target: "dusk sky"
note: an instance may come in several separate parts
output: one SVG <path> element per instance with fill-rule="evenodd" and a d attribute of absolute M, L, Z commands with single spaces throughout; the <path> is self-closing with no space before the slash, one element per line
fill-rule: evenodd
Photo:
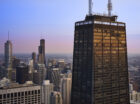
<path fill-rule="evenodd" d="M 84 20 L 85 17 L 88 12 L 88 0 L 0 0 L 0 53 L 4 53 L 4 43 L 6 42 L 8 35 L 8 31 L 10 31 L 10 40 L 12 41 L 13 45 L 13 52 L 16 53 L 30 53 L 34 51 L 37 52 L 39 44 L 40 39 L 41 37 L 45 39 L 46 41 L 46 52 L 49 53 L 72 53 L 73 51 L 74 26 L 74 23 L 77 21 Z M 127 26 L 127 35 L 128 49 L 128 53 L 140 53 L 140 0 L 112 0 L 113 4 L 113 14 L 118 15 L 118 21 L 125 22 Z M 93 0 L 93 12 L 96 13 L 107 13 L 107 4 L 108 0 Z"/>

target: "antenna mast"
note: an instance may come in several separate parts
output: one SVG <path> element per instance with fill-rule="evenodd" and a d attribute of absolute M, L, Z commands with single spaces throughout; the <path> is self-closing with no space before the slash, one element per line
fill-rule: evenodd
<path fill-rule="evenodd" d="M 89 15 L 92 15 L 92 0 L 89 0 Z"/>
<path fill-rule="evenodd" d="M 113 15 L 111 14 L 112 10 L 112 4 L 111 0 L 108 0 L 108 16 L 109 16 Z"/>
<path fill-rule="evenodd" d="M 8 32 L 8 42 L 9 40 L 9 30 Z"/>

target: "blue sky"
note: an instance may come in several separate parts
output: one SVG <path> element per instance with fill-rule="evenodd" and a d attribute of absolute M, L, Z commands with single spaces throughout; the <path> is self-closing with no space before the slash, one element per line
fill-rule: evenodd
<path fill-rule="evenodd" d="M 0 0 L 0 53 L 3 53 L 4 49 L 4 43 L 7 39 L 7 34 L 9 29 L 10 33 L 10 40 L 12 41 L 13 45 L 13 49 L 14 53 L 30 53 L 33 51 L 37 51 L 37 50 L 39 43 L 39 39 L 42 37 L 46 39 L 46 52 L 49 53 L 72 53 L 73 49 L 73 40 L 74 24 L 76 21 L 83 20 L 88 12 L 88 0 Z M 113 14 L 117 14 L 119 16 L 117 21 L 121 21 L 126 22 L 127 28 L 128 48 L 128 52 L 131 53 L 140 53 L 140 46 L 137 44 L 140 44 L 140 40 L 139 42 L 140 36 L 140 12 L 139 14 L 140 6 L 140 1 L 138 0 L 112 0 L 113 4 Z M 93 12 L 96 13 L 107 13 L 107 4 L 108 0 L 93 0 Z"/>

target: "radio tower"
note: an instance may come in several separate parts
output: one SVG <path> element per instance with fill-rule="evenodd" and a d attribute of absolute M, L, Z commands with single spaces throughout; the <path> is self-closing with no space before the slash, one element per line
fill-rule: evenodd
<path fill-rule="evenodd" d="M 92 15 L 92 0 L 89 0 L 89 15 Z"/>
<path fill-rule="evenodd" d="M 113 15 L 111 14 L 112 8 L 112 4 L 111 0 L 108 0 L 108 16 L 109 16 Z"/>

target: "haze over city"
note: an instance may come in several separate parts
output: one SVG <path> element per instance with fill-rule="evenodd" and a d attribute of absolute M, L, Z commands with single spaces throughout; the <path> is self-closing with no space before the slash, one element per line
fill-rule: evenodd
<path fill-rule="evenodd" d="M 4 53 L 4 43 L 7 39 L 8 35 L 7 35 L 9 30 L 10 32 L 10 40 L 12 41 L 13 45 L 13 52 L 16 53 L 30 53 L 33 51 L 37 52 L 38 47 L 40 38 L 44 38 L 46 41 L 46 52 L 49 53 L 72 53 L 73 51 L 74 26 L 75 21 L 82 20 L 84 20 L 85 15 L 89 12 L 88 11 L 87 0 L 1 0 L 0 3 L 0 15 L 1 13 L 0 20 L 0 53 Z M 136 0 L 113 0 L 113 14 L 115 14 L 119 16 L 118 21 L 122 21 L 126 22 L 127 30 L 128 53 L 130 54 L 135 53 L 140 53 L 140 48 L 138 44 L 140 44 L 140 28 L 139 30 L 140 24 L 139 20 L 140 16 L 138 12 L 140 8 L 140 1 Z M 93 12 L 98 13 L 107 13 L 107 1 L 109 0 L 94 0 L 93 7 Z"/>

